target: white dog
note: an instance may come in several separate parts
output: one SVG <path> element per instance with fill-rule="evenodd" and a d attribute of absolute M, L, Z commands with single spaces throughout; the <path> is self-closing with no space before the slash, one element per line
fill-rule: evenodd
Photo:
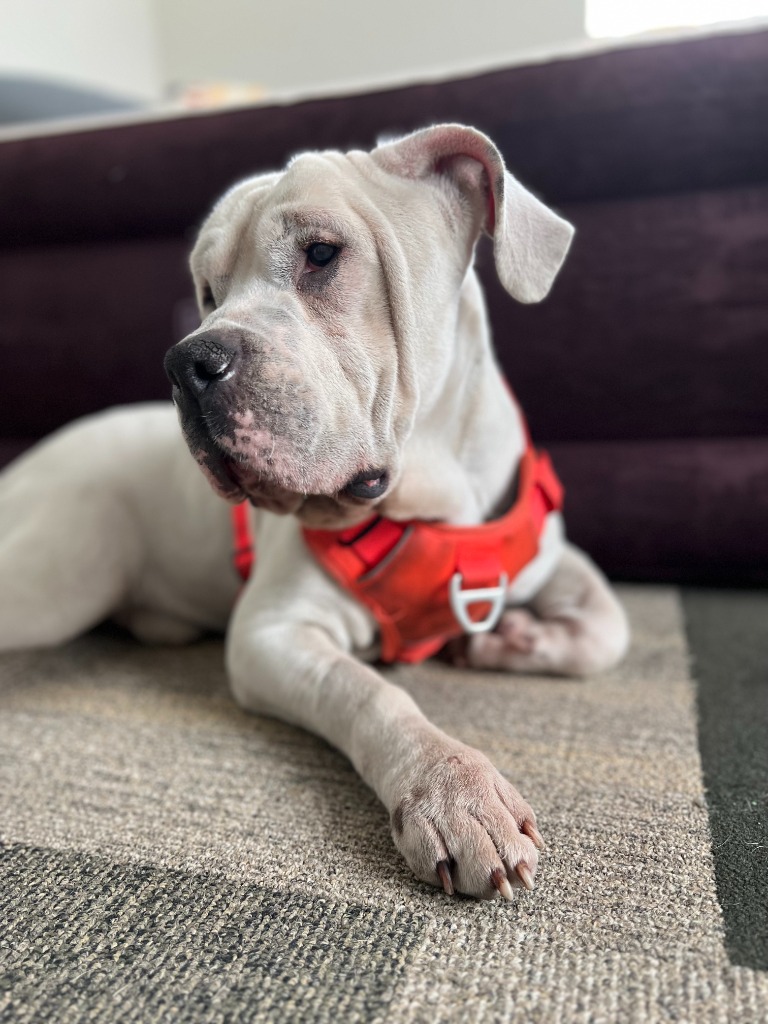
<path fill-rule="evenodd" d="M 496 146 L 474 129 L 447 124 L 362 152 L 303 153 L 283 171 L 254 177 L 227 192 L 204 224 L 190 260 L 203 319 L 199 329 L 168 351 L 166 366 L 189 457 L 171 404 L 141 405 L 93 416 L 62 430 L 11 465 L 0 477 L 0 649 L 63 643 L 111 614 L 146 642 L 185 642 L 211 629 L 227 631 L 226 656 L 233 694 L 244 708 L 284 719 L 321 735 L 346 755 L 390 811 L 394 841 L 419 879 L 454 892 L 511 898 L 514 883 L 532 887 L 541 840 L 531 808 L 485 756 L 432 726 L 408 695 L 367 664 L 374 656 L 417 661 L 463 633 L 454 651 L 461 664 L 500 670 L 581 675 L 612 667 L 624 654 L 629 635 L 624 613 L 596 566 L 563 539 L 558 478 L 528 440 L 526 425 L 495 361 L 472 254 L 483 229 L 493 237 L 497 273 L 510 295 L 525 303 L 545 297 L 568 249 L 573 230 L 507 174 Z M 222 498 L 239 505 L 238 544 L 256 536 L 256 568 L 243 590 L 231 563 L 231 510 Z"/>

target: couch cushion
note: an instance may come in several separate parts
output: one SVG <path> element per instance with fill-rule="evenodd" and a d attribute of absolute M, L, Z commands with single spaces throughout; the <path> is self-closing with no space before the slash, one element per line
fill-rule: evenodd
<path fill-rule="evenodd" d="M 124 402 L 170 397 L 170 387 L 161 365 L 166 349 L 191 329 L 190 307 L 192 290 L 186 263 L 189 244 L 186 239 L 148 239 L 76 246 L 41 246 L 0 252 L 0 277 L 8 295 L 0 310 L 0 364 L 4 368 L 0 407 L 0 436 L 40 436 L 78 416 Z"/>
<path fill-rule="evenodd" d="M 570 205 L 563 210 L 578 228 L 569 256 L 550 296 L 540 305 L 523 306 L 511 301 L 498 282 L 487 252 L 483 259 L 483 273 L 499 356 L 528 413 L 535 435 L 547 440 L 768 436 L 768 182 L 759 186 Z"/>
<path fill-rule="evenodd" d="M 768 504 L 768 438 L 666 441 L 561 443 L 548 446 L 566 488 L 565 517 L 569 538 L 585 549 L 614 578 L 702 583 L 768 585 L 768 531 L 765 527 Z"/>

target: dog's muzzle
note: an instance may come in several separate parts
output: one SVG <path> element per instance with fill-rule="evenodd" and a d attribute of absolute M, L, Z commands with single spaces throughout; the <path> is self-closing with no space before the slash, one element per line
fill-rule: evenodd
<path fill-rule="evenodd" d="M 173 398 L 179 413 L 183 433 L 188 446 L 216 491 L 230 501 L 246 497 L 254 504 L 278 513 L 295 512 L 309 495 L 331 500 L 337 512 L 339 504 L 347 511 L 382 498 L 389 489 L 391 478 L 387 467 L 374 465 L 343 480 L 343 461 L 331 469 L 341 473 L 333 478 L 325 466 L 320 472 L 308 462 L 316 478 L 308 488 L 302 477 L 305 467 L 292 449 L 291 418 L 287 414 L 277 428 L 266 416 L 260 423 L 251 411 L 248 429 L 238 426 L 237 416 L 243 417 L 242 377 L 247 376 L 247 351 L 239 334 L 210 329 L 193 335 L 173 346 L 165 355 L 164 368 L 173 388 Z M 283 466 L 275 466 L 273 455 L 277 448 L 277 459 L 288 449 Z M 251 435 L 243 445 L 242 434 Z M 285 462 L 290 472 L 285 474 Z"/>

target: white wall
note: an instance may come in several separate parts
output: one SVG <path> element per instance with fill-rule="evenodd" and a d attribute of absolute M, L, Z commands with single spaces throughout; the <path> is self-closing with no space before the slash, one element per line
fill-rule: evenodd
<path fill-rule="evenodd" d="M 170 87 L 211 81 L 261 85 L 266 93 L 303 94 L 451 75 L 572 50 L 586 41 L 584 0 L 0 0 L 0 74 L 26 71 L 141 99 L 162 101 Z M 764 3 L 768 0 L 731 0 L 729 8 Z M 617 7 L 631 6 L 628 0 L 603 0 Z"/>
<path fill-rule="evenodd" d="M 548 49 L 584 39 L 584 0 L 215 0 L 154 0 L 164 76 L 169 83 L 185 83 L 204 80 L 253 82 L 263 85 L 268 92 L 313 92 L 327 87 L 346 86 L 450 72 L 503 63 L 531 50 Z"/>
<path fill-rule="evenodd" d="M 0 0 L 0 74 L 22 73 L 59 78 L 71 84 L 99 87 L 105 91 L 145 99 L 158 98 L 163 92 L 164 78 L 160 65 L 155 20 L 154 0 Z"/>
<path fill-rule="evenodd" d="M 518 59 L 530 51 L 551 50 L 584 39 L 584 0 L 214 0 L 0 0 L 0 74 L 24 72 L 97 87 L 130 97 L 161 100 L 169 87 L 208 81 L 262 84 L 267 93 L 304 93 L 450 74 Z"/>

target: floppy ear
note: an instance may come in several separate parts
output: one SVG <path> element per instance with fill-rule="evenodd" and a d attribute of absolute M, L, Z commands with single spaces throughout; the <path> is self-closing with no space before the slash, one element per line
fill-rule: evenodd
<path fill-rule="evenodd" d="M 574 230 L 571 225 L 548 208 L 526 189 L 506 170 L 500 152 L 482 132 L 460 125 L 447 124 L 421 130 L 396 141 L 381 144 L 371 154 L 373 159 L 388 171 L 410 178 L 443 177 L 452 181 L 463 196 L 482 206 L 482 227 L 493 239 L 496 269 L 502 284 L 513 297 L 524 303 L 539 302 L 547 295 L 567 253 Z"/>

